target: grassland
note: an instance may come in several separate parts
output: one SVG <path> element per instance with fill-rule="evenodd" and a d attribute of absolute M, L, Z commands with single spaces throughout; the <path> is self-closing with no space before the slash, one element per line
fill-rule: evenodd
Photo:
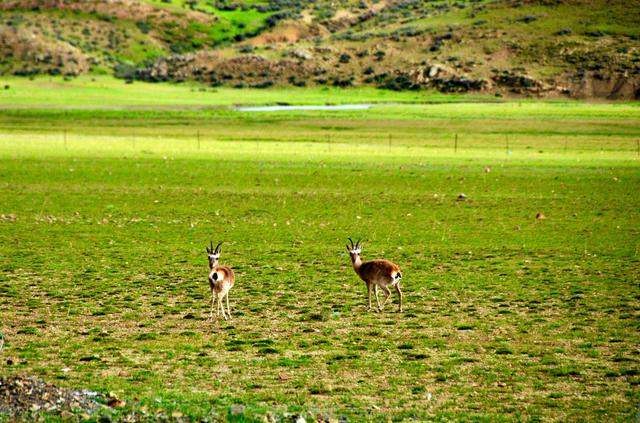
<path fill-rule="evenodd" d="M 238 89 L 223 87 L 213 88 L 191 83 L 173 84 L 157 84 L 141 82 L 136 82 L 132 85 L 108 76 L 82 76 L 67 81 L 57 77 L 38 77 L 31 79 L 4 76 L 0 78 L 0 107 L 6 109 L 30 108 L 51 109 L 159 109 L 163 108 L 176 109 L 220 108 L 235 105 L 267 105 L 282 103 L 299 105 L 314 104 L 377 103 L 467 102 L 477 100 L 490 101 L 491 96 L 472 96 L 446 95 L 435 92 L 397 92 L 367 87 L 348 89 L 328 87 L 273 89 Z"/>
<path fill-rule="evenodd" d="M 195 99 L 164 111 L 144 101 L 170 105 L 160 91 L 185 99 L 192 88 L 158 86 L 145 98 L 135 83 L 95 105 L 62 89 L 57 98 L 34 85 L 31 96 L 17 107 L 4 97 L 0 123 L 0 329 L 6 341 L 0 364 L 2 374 L 33 374 L 61 385 L 114 393 L 128 402 L 112 416 L 225 419 L 235 421 L 303 414 L 307 419 L 396 420 L 587 420 L 628 421 L 637 414 L 640 354 L 639 166 L 640 109 L 634 104 L 522 103 L 384 104 L 367 111 L 251 113 L 200 106 L 236 103 L 308 102 L 353 93 L 324 91 L 254 91 L 230 101 L 224 92 L 192 92 Z M 364 258 L 387 257 L 403 266 L 406 312 L 395 314 L 393 305 L 381 313 L 365 313 L 365 289 L 350 267 L 343 245 L 347 236 L 365 238 Z M 209 239 L 224 240 L 223 261 L 236 268 L 238 283 L 230 295 L 234 320 L 208 322 L 205 245 Z M 464 192 L 468 200 L 455 201 Z"/>

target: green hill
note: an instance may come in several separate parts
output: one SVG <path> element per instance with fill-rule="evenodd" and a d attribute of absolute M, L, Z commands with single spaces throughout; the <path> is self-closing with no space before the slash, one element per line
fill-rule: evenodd
<path fill-rule="evenodd" d="M 0 73 L 20 75 L 49 74 L 114 73 L 121 78 L 154 81 L 198 80 L 207 84 L 247 87 L 330 85 L 335 86 L 369 85 L 398 90 L 436 89 L 445 92 L 480 92 L 501 95 L 627 99 L 640 99 L 640 1 L 568 1 L 470 1 L 378 0 L 342 1 L 279 0 L 261 1 L 165 0 L 7 0 L 0 5 Z"/>

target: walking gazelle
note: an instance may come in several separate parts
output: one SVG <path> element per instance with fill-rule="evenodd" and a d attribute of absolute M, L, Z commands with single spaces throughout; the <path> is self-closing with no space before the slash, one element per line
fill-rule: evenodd
<path fill-rule="evenodd" d="M 360 255 L 362 248 L 359 240 L 354 244 L 350 237 L 348 239 L 351 245 L 347 245 L 346 247 L 351 259 L 353 267 L 358 276 L 364 281 L 367 287 L 368 303 L 368 310 L 371 310 L 371 292 L 373 288 L 375 294 L 377 306 L 377 312 L 381 311 L 389 298 L 391 293 L 388 287 L 390 286 L 394 287 L 399 297 L 399 306 L 398 311 L 402 313 L 402 303 L 403 295 L 400 289 L 400 283 L 402 276 L 399 266 L 390 261 L 383 259 L 378 259 L 362 263 Z M 381 306 L 379 301 L 378 292 L 378 288 L 382 289 L 385 295 L 385 298 Z"/>
<path fill-rule="evenodd" d="M 235 281 L 235 276 L 233 270 L 229 267 L 219 265 L 220 250 L 222 242 L 219 243 L 214 250 L 212 241 L 210 241 L 210 247 L 206 248 L 208 256 L 209 266 L 210 270 L 208 278 L 212 295 L 210 317 L 213 320 L 213 313 L 214 303 L 217 299 L 217 317 L 222 311 L 222 315 L 225 320 L 231 317 L 228 293 L 233 286 Z M 226 297 L 227 312 L 226 315 L 222 301 Z"/>

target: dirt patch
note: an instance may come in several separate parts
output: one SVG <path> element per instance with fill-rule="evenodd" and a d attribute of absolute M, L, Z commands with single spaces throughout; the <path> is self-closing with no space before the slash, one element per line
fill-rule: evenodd
<path fill-rule="evenodd" d="M 22 417 L 44 413 L 50 413 L 64 416 L 70 413 L 81 413 L 92 414 L 105 407 L 99 402 L 105 399 L 99 393 L 87 390 L 79 391 L 58 387 L 34 377 L 11 376 L 0 378 L 0 415 L 4 414 L 13 417 Z"/>
<path fill-rule="evenodd" d="M 18 74 L 45 73 L 58 73 L 68 75 L 76 75 L 86 72 L 89 68 L 88 59 L 79 49 L 63 42 L 49 40 L 37 32 L 26 31 L 22 29 L 17 30 L 0 25 L 0 55 L 6 58 L 12 58 L 15 65 L 14 72 Z M 20 63 L 29 63 L 27 67 L 19 67 Z"/>
<path fill-rule="evenodd" d="M 621 74 L 616 74 L 601 72 L 586 72 L 575 76 L 569 85 L 571 88 L 571 93 L 573 97 L 586 99 L 591 98 L 605 98 L 613 100 L 628 99 L 632 99 L 636 100 L 640 99 L 640 77 L 636 75 L 632 76 L 627 73 Z"/>
<path fill-rule="evenodd" d="M 119 19 L 140 21 L 152 18 L 155 20 L 163 20 L 170 19 L 172 15 L 169 11 L 143 2 L 130 0 L 91 0 L 79 2 L 71 2 L 59 0 L 11 0 L 0 3 L 0 10 L 29 9 L 34 9 L 38 8 L 43 9 L 66 10 L 78 12 L 93 13 L 109 16 Z M 184 11 L 189 20 L 196 20 L 204 23 L 210 21 L 211 18 L 205 14 L 197 11 Z"/>
<path fill-rule="evenodd" d="M 273 29 L 254 38 L 250 42 L 251 45 L 258 46 L 276 43 L 294 43 L 300 40 L 318 37 L 323 37 L 328 35 L 329 31 L 320 25 L 310 23 L 306 23 L 302 21 L 287 21 L 279 24 Z"/>
<path fill-rule="evenodd" d="M 202 52 L 197 54 L 187 55 L 178 55 L 161 59 L 152 65 L 137 71 L 137 78 L 153 82 L 195 79 L 205 83 L 265 88 L 274 84 L 286 84 L 290 78 L 306 78 L 313 72 L 311 67 L 293 60 L 268 60 L 258 55 L 246 55 L 229 58 L 224 58 L 215 52 Z"/>

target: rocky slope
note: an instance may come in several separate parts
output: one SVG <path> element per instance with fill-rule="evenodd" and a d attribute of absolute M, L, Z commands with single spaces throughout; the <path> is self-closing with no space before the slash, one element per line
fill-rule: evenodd
<path fill-rule="evenodd" d="M 265 2 L 218 0 L 8 0 L 0 3 L 0 72 L 24 75 L 43 73 L 73 75 L 88 72 L 113 72 L 121 78 L 154 81 L 198 80 L 208 84 L 247 87 L 326 85 L 338 86 L 369 85 L 398 90 L 436 89 L 445 92 L 480 92 L 501 95 L 627 99 L 640 99 L 640 1 L 604 0 L 476 1 L 381 0 L 269 0 Z"/>

